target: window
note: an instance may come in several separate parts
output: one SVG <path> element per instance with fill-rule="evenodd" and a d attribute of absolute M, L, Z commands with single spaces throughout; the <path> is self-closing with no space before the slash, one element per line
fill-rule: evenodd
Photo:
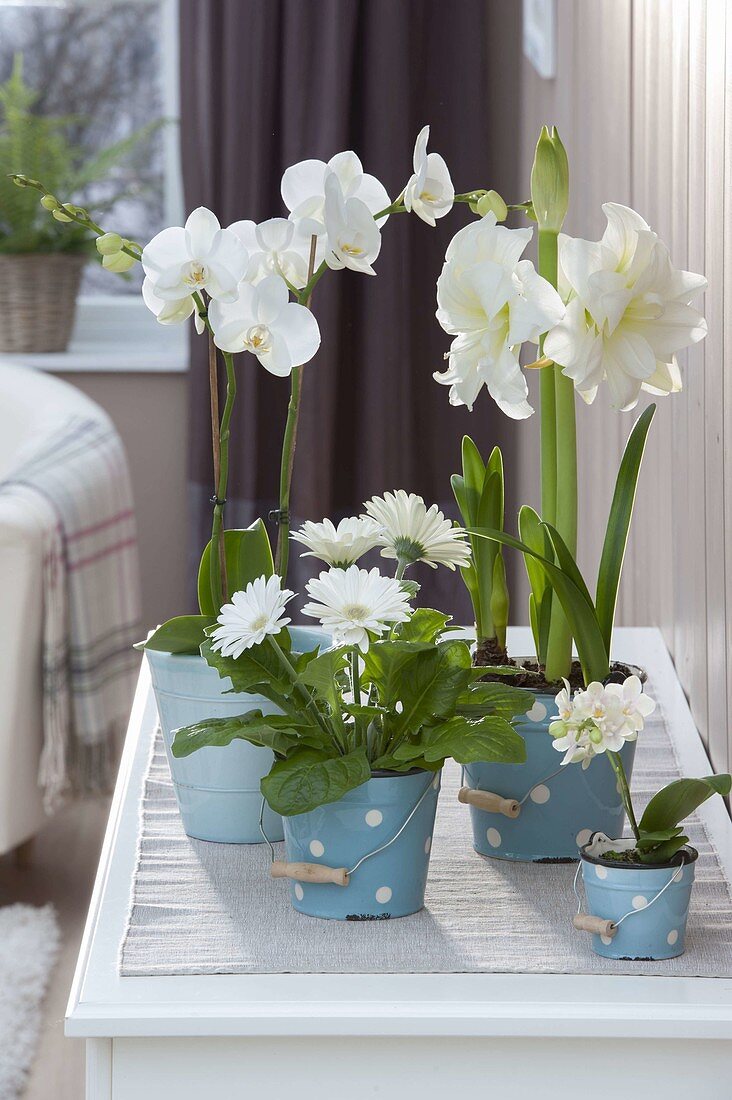
<path fill-rule="evenodd" d="M 181 224 L 182 206 L 178 143 L 177 0 L 35 0 L 0 0 L 0 81 L 8 79 L 16 57 L 23 56 L 23 78 L 38 96 L 33 109 L 43 114 L 68 117 L 68 136 L 91 156 L 152 124 L 160 123 L 113 167 L 109 177 L 91 185 L 89 203 L 99 210 L 98 220 L 143 244 L 165 224 Z M 93 259 L 85 269 L 71 349 L 63 356 L 49 356 L 65 369 L 120 369 L 128 362 L 131 369 L 184 369 L 186 340 L 183 328 L 161 328 L 147 311 L 139 293 L 142 275 L 136 267 L 127 279 L 107 272 Z M 54 368 L 54 362 L 40 364 Z"/>

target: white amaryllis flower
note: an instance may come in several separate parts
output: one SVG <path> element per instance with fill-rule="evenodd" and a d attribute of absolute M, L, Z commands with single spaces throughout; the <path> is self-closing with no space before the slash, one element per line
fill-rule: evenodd
<path fill-rule="evenodd" d="M 206 291 L 213 299 L 232 303 L 237 297 L 239 283 L 246 273 L 248 262 L 248 254 L 237 235 L 229 229 L 222 229 L 216 216 L 206 208 L 200 206 L 190 214 L 184 227 L 169 227 L 157 234 L 142 251 L 142 265 L 156 297 L 168 302 L 180 301 L 195 291 Z"/>
<path fill-rule="evenodd" d="M 165 325 L 171 325 L 184 322 L 193 312 L 196 331 L 201 335 L 205 329 L 205 323 L 199 315 L 193 298 L 190 294 L 183 298 L 169 301 L 160 298 L 155 292 L 152 281 L 146 276 L 142 285 L 142 297 L 147 307 L 155 316 L 158 323 Z"/>
<path fill-rule="evenodd" d="M 572 378 L 580 395 L 591 404 L 602 381 L 607 381 L 614 405 L 623 410 L 633 409 L 642 389 L 661 396 L 682 389 L 675 353 L 705 337 L 708 328 L 703 316 L 690 301 L 708 285 L 703 276 L 673 267 L 667 247 L 633 209 L 611 202 L 603 206 L 608 225 L 599 243 L 560 236 L 560 289 L 568 303 L 564 318 L 545 339 L 544 353 L 563 367 L 563 373 Z"/>
<path fill-rule="evenodd" d="M 331 173 L 336 175 L 345 199 L 356 198 L 366 206 L 373 216 L 390 205 L 390 199 L 383 185 L 373 176 L 364 172 L 360 159 L 353 151 L 345 151 L 335 155 L 326 163 L 319 160 L 306 160 L 289 167 L 282 177 L 281 192 L 284 203 L 290 212 L 290 219 L 297 223 L 301 234 L 308 238 L 313 235 L 319 236 L 325 233 L 325 180 Z M 379 224 L 385 224 L 387 219 L 383 218 Z"/>
<path fill-rule="evenodd" d="M 382 530 L 381 525 L 368 516 L 344 518 L 336 526 L 327 518 L 320 523 L 306 521 L 298 531 L 292 533 L 291 538 L 305 545 L 308 549 L 301 557 L 313 556 L 322 560 L 331 566 L 346 569 L 366 553 L 378 545 Z"/>
<path fill-rule="evenodd" d="M 439 383 L 450 386 L 450 404 L 472 407 L 484 384 L 503 412 L 515 419 L 527 418 L 533 411 L 527 400 L 528 388 L 519 364 L 521 345 L 526 341 L 538 343 L 539 337 L 558 322 L 564 314 L 564 306 L 555 289 L 536 272 L 531 261 L 519 259 L 532 237 L 532 229 L 510 229 L 497 223 L 495 213 L 489 212 L 480 221 L 472 223 L 458 232 L 448 247 L 446 258 L 437 286 L 437 319 L 444 330 L 455 337 L 448 354 L 448 370 L 433 375 Z"/>
<path fill-rule="evenodd" d="M 380 635 L 393 624 L 407 621 L 411 614 L 408 597 L 396 579 L 382 576 L 376 567 L 368 571 L 353 565 L 346 569 L 334 568 L 320 573 L 319 577 L 308 582 L 306 588 L 312 602 L 303 606 L 303 614 L 318 619 L 326 630 L 331 633 L 335 644 L 357 646 L 364 652 L 369 648 L 370 634 Z"/>
<path fill-rule="evenodd" d="M 261 364 L 271 373 L 283 377 L 289 375 L 294 367 L 305 364 L 315 355 L 320 343 L 320 333 L 316 319 L 306 307 L 290 301 L 286 285 L 279 275 L 270 275 L 255 286 L 242 281 L 238 299 L 233 303 L 210 302 L 209 317 L 214 333 L 214 343 L 223 351 L 234 353 L 247 351 L 256 356 Z"/>
<path fill-rule="evenodd" d="M 282 276 L 298 289 L 302 289 L 307 283 L 310 240 L 298 233 L 295 223 L 284 218 L 273 218 L 258 224 L 250 220 L 243 220 L 232 224 L 229 229 L 236 234 L 248 252 L 249 262 L 246 274 L 246 281 L 256 285 L 269 275 L 277 274 Z"/>
<path fill-rule="evenodd" d="M 645 719 L 655 710 L 656 702 L 644 693 L 640 679 L 632 674 L 621 684 L 593 682 L 583 691 L 577 691 L 572 699 L 567 681 L 564 688 L 555 698 L 559 716 L 549 725 L 549 731 L 554 740 L 554 748 L 565 753 L 562 764 L 581 762 L 583 768 L 587 768 L 594 757 L 607 751 L 618 752 L 626 741 L 633 741 L 644 727 Z"/>
<path fill-rule="evenodd" d="M 415 144 L 413 158 L 413 173 L 404 190 L 403 202 L 407 210 L 416 214 L 429 225 L 435 226 L 437 219 L 443 217 L 452 209 L 455 192 L 448 168 L 442 156 L 436 153 L 427 153 L 430 128 L 426 125 L 419 133 Z"/>
<path fill-rule="evenodd" d="M 267 635 L 276 636 L 292 620 L 283 614 L 287 603 L 295 595 L 291 590 L 281 588 L 281 578 L 275 575 L 267 579 L 263 576 L 248 584 L 244 590 L 234 593 L 230 602 L 223 606 L 217 620 L 220 625 L 212 633 L 212 650 L 221 652 L 223 656 L 237 659 L 245 650 L 262 643 Z"/>
<path fill-rule="evenodd" d="M 375 275 L 372 264 L 378 256 L 381 245 L 381 235 L 380 230 L 369 209 L 363 201 L 355 197 L 346 198 L 336 175 L 330 171 L 325 180 L 324 218 L 326 233 L 325 260 L 331 269 L 341 269 L 345 267 L 358 272 Z"/>
<path fill-rule="evenodd" d="M 423 561 L 434 568 L 440 563 L 452 570 L 467 564 L 470 558 L 470 550 L 464 529 L 454 526 L 434 504 L 428 509 L 420 496 L 400 489 L 372 499 L 365 504 L 366 513 L 381 525 L 383 532 L 379 539 L 384 557 L 396 559 L 404 566 Z"/>

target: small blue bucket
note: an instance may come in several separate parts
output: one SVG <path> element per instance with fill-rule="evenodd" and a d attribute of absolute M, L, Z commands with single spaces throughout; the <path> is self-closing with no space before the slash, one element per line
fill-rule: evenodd
<path fill-rule="evenodd" d="M 347 870 L 347 885 L 306 881 L 290 881 L 291 900 L 295 909 L 307 915 L 334 920 L 371 921 L 407 916 L 423 908 L 441 774 L 420 771 L 403 775 L 377 775 L 336 802 L 327 804 L 307 813 L 284 818 L 285 844 L 288 862 L 315 864 Z"/>
<path fill-rule="evenodd" d="M 698 852 L 689 845 L 679 854 L 677 866 L 663 866 L 624 864 L 593 855 L 588 851 L 595 845 L 586 845 L 582 851 L 581 869 L 589 914 L 611 923 L 616 927 L 607 929 L 608 934 L 592 933 L 592 949 L 599 955 L 616 960 L 660 960 L 672 958 L 683 954 L 687 918 Z M 614 842 L 609 846 L 632 845 L 633 841 Z"/>
<path fill-rule="evenodd" d="M 260 781 L 270 770 L 274 757 L 271 751 L 237 739 L 226 747 L 206 747 L 184 758 L 173 758 L 171 750 L 175 730 L 207 718 L 236 716 L 258 708 L 264 713 L 279 713 L 278 708 L 263 696 L 247 693 L 226 693 L 232 685 L 198 655 L 177 655 L 146 649 L 171 775 L 186 835 L 197 839 L 223 843 L 261 843 L 263 839 L 259 826 L 261 804 Z M 318 628 L 291 627 L 293 649 L 302 652 L 330 644 L 330 637 Z M 282 819 L 265 804 L 263 822 L 267 836 L 274 840 L 283 839 Z"/>
<path fill-rule="evenodd" d="M 624 810 L 614 771 L 607 760 L 595 759 L 586 771 L 579 765 L 561 767 L 562 755 L 554 747 L 547 728 L 556 713 L 555 698 L 549 694 L 538 694 L 525 717 L 515 720 L 514 725 L 526 742 L 527 760 L 522 764 L 473 763 L 464 767 L 465 782 L 471 788 L 491 792 L 520 804 L 518 816 L 511 818 L 499 812 L 489 812 L 470 805 L 475 851 L 482 855 L 515 861 L 556 862 L 576 861 L 581 847 L 589 841 L 593 832 L 600 830 L 610 836 L 622 835 L 624 823 Z M 636 742 L 627 742 L 620 753 L 629 780 L 632 773 Z"/>

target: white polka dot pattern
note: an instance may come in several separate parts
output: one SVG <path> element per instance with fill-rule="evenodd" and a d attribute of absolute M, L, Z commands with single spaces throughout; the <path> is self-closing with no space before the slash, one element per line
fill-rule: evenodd
<path fill-rule="evenodd" d="M 298 901 L 302 901 L 304 897 L 304 891 L 302 886 L 298 881 L 294 887 L 295 896 Z"/>
<path fill-rule="evenodd" d="M 544 704 L 537 700 L 526 713 L 526 717 L 531 721 L 537 723 L 543 721 L 546 717 L 547 713 L 547 709 Z"/>
<path fill-rule="evenodd" d="M 595 865 L 595 871 L 596 877 L 603 880 L 607 878 L 608 873 L 606 867 L 599 865 Z"/>
<path fill-rule="evenodd" d="M 537 804 L 543 804 L 549 801 L 551 794 L 549 787 L 544 784 L 539 784 L 530 791 L 530 800 Z"/>
<path fill-rule="evenodd" d="M 582 829 L 577 833 L 576 838 L 576 842 L 579 848 L 590 842 L 592 834 L 591 829 Z"/>
<path fill-rule="evenodd" d="M 387 886 L 377 888 L 375 896 L 376 900 L 379 904 L 386 904 L 392 899 L 392 889 Z"/>
<path fill-rule="evenodd" d="M 604 934 L 600 934 L 600 938 L 603 945 L 608 946 L 612 943 L 612 937 L 608 936 Z"/>
<path fill-rule="evenodd" d="M 325 851 L 323 843 L 320 840 L 314 839 L 310 842 L 309 847 L 310 853 L 315 857 L 322 857 Z"/>
<path fill-rule="evenodd" d="M 431 849 L 432 837 L 428 836 L 425 841 L 424 848 L 425 854 L 429 854 Z"/>
<path fill-rule="evenodd" d="M 670 946 L 674 946 L 677 943 L 679 935 L 678 930 L 674 929 L 668 933 L 667 938 L 667 942 Z"/>
<path fill-rule="evenodd" d="M 381 811 L 377 809 L 371 809 L 365 815 L 365 821 L 368 826 L 372 827 L 378 827 L 383 822 L 383 815 Z"/>
<path fill-rule="evenodd" d="M 646 908 L 648 904 L 648 899 L 643 895 L 637 895 L 632 898 L 632 905 L 635 910 L 640 910 Z"/>
<path fill-rule="evenodd" d="M 487 830 L 487 839 L 490 845 L 495 848 L 500 847 L 502 839 L 500 833 L 496 828 L 492 827 Z"/>

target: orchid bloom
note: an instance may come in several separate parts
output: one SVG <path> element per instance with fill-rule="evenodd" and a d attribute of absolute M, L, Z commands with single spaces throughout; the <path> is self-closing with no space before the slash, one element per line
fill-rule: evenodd
<path fill-rule="evenodd" d="M 142 297 L 147 307 L 154 315 L 159 324 L 172 325 L 185 322 L 193 312 L 196 331 L 201 335 L 205 330 L 205 322 L 200 316 L 193 298 L 190 294 L 183 298 L 167 301 L 160 297 L 155 293 L 153 281 L 146 276 L 142 285 Z"/>
<path fill-rule="evenodd" d="M 372 264 L 378 256 L 381 245 L 381 232 L 367 205 L 359 198 L 345 197 L 337 176 L 332 172 L 326 177 L 324 214 L 327 239 L 325 261 L 331 269 L 340 269 L 345 267 L 358 272 L 375 275 Z"/>
<path fill-rule="evenodd" d="M 448 214 L 454 203 L 454 188 L 447 165 L 440 154 L 426 152 L 430 129 L 427 125 L 420 132 L 416 140 L 413 157 L 413 174 L 405 187 L 403 201 L 407 210 L 416 214 L 429 225 L 436 226 L 436 219 Z"/>
<path fill-rule="evenodd" d="M 248 252 L 249 262 L 246 274 L 246 281 L 256 285 L 269 275 L 275 274 L 282 275 L 294 288 L 301 289 L 307 284 L 310 240 L 299 233 L 295 224 L 284 218 L 273 218 L 258 224 L 247 219 L 234 223 L 229 227 L 238 237 Z"/>
<path fill-rule="evenodd" d="M 290 212 L 290 220 L 296 222 L 303 237 L 321 236 L 326 232 L 325 219 L 325 181 L 332 172 L 336 176 L 345 200 L 354 198 L 365 204 L 372 216 L 390 206 L 390 199 L 383 185 L 373 176 L 363 172 L 361 161 L 353 151 L 344 151 L 336 155 L 326 163 L 318 160 L 306 160 L 289 167 L 282 176 L 281 191 L 283 201 Z M 380 224 L 385 224 L 386 216 Z"/>
<path fill-rule="evenodd" d="M 157 234 L 143 250 L 142 265 L 155 297 L 166 302 L 182 302 L 194 292 L 205 291 L 213 299 L 224 302 L 234 302 L 237 297 L 239 283 L 246 273 L 249 255 L 236 234 L 229 229 L 222 229 L 216 216 L 206 208 L 200 206 L 190 214 L 184 227 L 169 227 Z"/>
<path fill-rule="evenodd" d="M 503 412 L 515 419 L 527 418 L 534 411 L 527 401 L 528 387 L 518 362 L 523 341 L 538 342 L 540 336 L 560 320 L 564 312 L 563 302 L 549 282 L 537 274 L 531 261 L 519 259 L 532 237 L 532 229 L 511 229 L 498 224 L 494 212 L 489 212 L 480 221 L 472 223 L 458 232 L 448 247 L 445 263 L 437 285 L 437 319 L 444 330 L 455 337 L 448 354 L 448 370 L 433 377 L 441 384 L 450 386 L 450 404 L 472 407 L 484 384 Z"/>
<path fill-rule="evenodd" d="M 602 207 L 608 221 L 605 233 L 599 243 L 560 236 L 560 290 L 568 303 L 564 319 L 547 335 L 544 345 L 545 354 L 563 367 L 563 373 L 572 379 L 578 392 L 588 404 L 592 402 L 602 381 L 607 381 L 614 405 L 624 411 L 635 407 L 642 389 L 661 396 L 681 389 L 681 380 L 675 353 L 704 338 L 708 329 L 702 314 L 690 303 L 707 285 L 703 276 L 673 267 L 667 247 L 634 210 L 611 202 Z"/>
<path fill-rule="evenodd" d="M 209 317 L 214 333 L 214 341 L 217 347 L 228 353 L 251 352 L 270 373 L 283 377 L 288 376 L 294 367 L 307 363 L 315 355 L 320 343 L 320 333 L 316 319 L 306 307 L 290 301 L 287 287 L 280 275 L 269 275 L 255 286 L 243 281 L 240 286 L 238 299 L 232 303 L 210 302 Z"/>

